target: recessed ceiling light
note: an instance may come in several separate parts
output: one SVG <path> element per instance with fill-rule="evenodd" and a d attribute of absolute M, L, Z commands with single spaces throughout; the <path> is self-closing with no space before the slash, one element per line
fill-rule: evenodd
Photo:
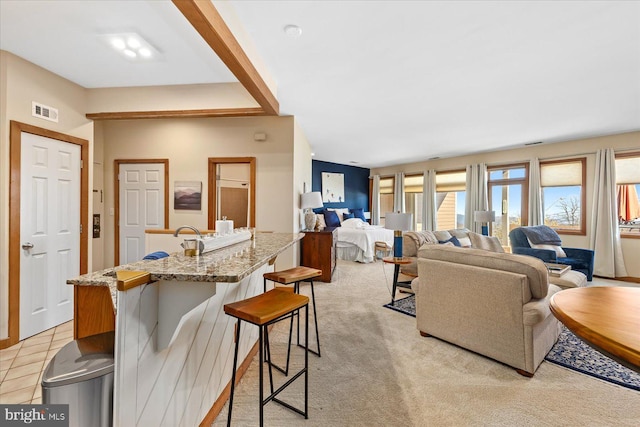
<path fill-rule="evenodd" d="M 138 34 L 130 32 L 129 33 L 111 34 L 103 35 L 99 36 L 104 42 L 110 46 L 127 59 L 136 61 L 158 59 L 160 54 L 153 46 Z"/>
<path fill-rule="evenodd" d="M 286 35 L 292 38 L 296 38 L 300 37 L 302 33 L 302 29 L 299 26 L 290 24 L 284 27 L 284 31 Z"/>
<path fill-rule="evenodd" d="M 316 155 L 315 154 L 313 151 L 311 154 L 312 157 Z"/>

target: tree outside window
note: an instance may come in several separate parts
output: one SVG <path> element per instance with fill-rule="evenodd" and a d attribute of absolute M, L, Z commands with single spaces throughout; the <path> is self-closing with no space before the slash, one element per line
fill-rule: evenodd
<path fill-rule="evenodd" d="M 560 160 L 540 162 L 540 178 L 542 190 L 542 200 L 544 219 L 544 224 L 554 228 L 558 233 L 586 235 L 586 218 L 585 213 L 586 199 L 584 190 L 586 181 L 586 157 Z"/>

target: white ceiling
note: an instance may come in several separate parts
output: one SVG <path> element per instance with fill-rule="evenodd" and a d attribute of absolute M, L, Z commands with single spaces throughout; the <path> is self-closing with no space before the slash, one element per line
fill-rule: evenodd
<path fill-rule="evenodd" d="M 553 142 L 640 129 L 640 2 L 592 1 L 517 2 L 495 1 L 450 2 L 388 1 L 231 1 L 277 84 L 282 114 L 293 114 L 298 119 L 319 160 L 370 167 L 382 166 L 512 147 L 535 141 Z M 42 66 L 85 87 L 104 87 L 236 81 L 169 1 L 20 1 L 0 0 L 0 47 Z M 116 57 L 96 40 L 99 33 L 136 30 L 164 54 L 162 61 L 140 67 Z M 287 38 L 282 29 L 286 24 L 298 24 L 304 32 L 298 39 Z"/>

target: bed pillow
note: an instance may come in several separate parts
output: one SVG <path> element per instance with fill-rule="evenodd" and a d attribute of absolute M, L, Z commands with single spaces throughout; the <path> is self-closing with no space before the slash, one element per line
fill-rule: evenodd
<path fill-rule="evenodd" d="M 341 224 L 340 220 L 337 213 L 335 211 L 329 210 L 325 210 L 324 212 L 324 216 L 325 222 L 327 227 L 339 227 Z"/>
<path fill-rule="evenodd" d="M 354 209 L 349 209 L 350 213 L 352 213 L 356 219 L 357 217 L 363 221 L 367 221 L 366 220 L 364 216 L 364 212 L 362 208 L 358 208 Z"/>
<path fill-rule="evenodd" d="M 353 213 L 349 213 L 347 214 L 342 214 L 343 221 L 345 220 L 354 218 L 354 214 Z"/>
<path fill-rule="evenodd" d="M 343 214 L 347 214 L 349 213 L 349 209 L 347 208 L 327 208 L 326 210 L 330 211 L 334 211 L 338 216 L 339 221 L 342 222 Z"/>

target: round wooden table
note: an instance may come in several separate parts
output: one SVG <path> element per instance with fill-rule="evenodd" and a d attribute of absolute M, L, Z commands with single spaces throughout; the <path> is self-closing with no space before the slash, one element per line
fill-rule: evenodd
<path fill-rule="evenodd" d="M 550 301 L 550 308 L 553 314 L 577 336 L 600 352 L 635 371 L 640 373 L 640 288 L 624 287 L 587 287 L 563 290 L 553 295 Z"/>
<path fill-rule="evenodd" d="M 391 305 L 394 305 L 395 299 L 395 295 L 397 287 L 399 286 L 407 288 L 410 288 L 410 282 L 398 282 L 400 266 L 403 265 L 409 264 L 413 261 L 411 259 L 403 257 L 386 257 L 382 259 L 386 263 L 394 264 L 394 272 L 393 285 Z"/>

